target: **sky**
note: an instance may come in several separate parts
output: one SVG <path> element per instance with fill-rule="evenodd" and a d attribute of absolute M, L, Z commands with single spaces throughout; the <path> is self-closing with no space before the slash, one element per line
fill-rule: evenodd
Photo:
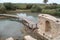
<path fill-rule="evenodd" d="M 15 3 L 43 3 L 43 0 L 0 0 L 0 3 L 8 2 Z M 48 3 L 56 3 L 60 4 L 60 0 L 48 0 Z"/>

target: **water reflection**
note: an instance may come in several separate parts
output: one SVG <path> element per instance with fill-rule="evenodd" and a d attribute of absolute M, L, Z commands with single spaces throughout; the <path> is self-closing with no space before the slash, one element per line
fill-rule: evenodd
<path fill-rule="evenodd" d="M 34 22 L 37 22 L 38 20 L 38 19 L 37 15 L 33 16 L 35 15 L 31 16 L 32 14 L 31 15 L 27 13 L 22 13 L 18 14 L 20 13 L 16 14 L 20 17 L 25 17 Z"/>

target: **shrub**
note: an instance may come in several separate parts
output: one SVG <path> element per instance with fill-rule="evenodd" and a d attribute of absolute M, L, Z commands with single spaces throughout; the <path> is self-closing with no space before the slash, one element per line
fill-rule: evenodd
<path fill-rule="evenodd" d="M 56 9 L 58 7 L 55 5 L 49 5 L 45 6 L 45 9 Z"/>
<path fill-rule="evenodd" d="M 5 6 L 6 10 L 15 10 L 17 8 L 11 3 L 4 3 L 4 8 Z"/>
<path fill-rule="evenodd" d="M 41 12 L 43 10 L 41 8 L 35 5 L 35 7 L 34 5 L 31 9 L 31 12 Z"/>
<path fill-rule="evenodd" d="M 2 6 L 1 4 L 0 9 L 0 13 L 6 13 L 6 9 L 3 4 Z"/>
<path fill-rule="evenodd" d="M 51 9 L 44 9 L 43 8 L 42 13 L 50 14 L 54 15 L 56 11 L 57 10 Z"/>
<path fill-rule="evenodd" d="M 56 16 L 60 17 L 60 12 L 56 12 L 55 15 Z"/>
<path fill-rule="evenodd" d="M 33 5 L 31 4 L 27 4 L 26 10 L 27 9 L 31 9 Z"/>

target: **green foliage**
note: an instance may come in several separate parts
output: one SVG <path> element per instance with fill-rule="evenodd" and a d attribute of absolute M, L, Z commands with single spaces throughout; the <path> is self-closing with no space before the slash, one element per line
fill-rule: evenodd
<path fill-rule="evenodd" d="M 22 10 L 26 10 L 27 8 L 26 9 L 27 4 L 23 4 L 15 3 L 17 4 L 13 4 L 15 5 L 17 9 Z"/>
<path fill-rule="evenodd" d="M 26 9 L 31 9 L 33 5 L 31 4 L 27 4 Z"/>
<path fill-rule="evenodd" d="M 35 5 L 33 5 L 32 9 L 31 7 L 31 12 L 41 12 L 43 10 L 41 8 Z"/>
<path fill-rule="evenodd" d="M 0 6 L 0 13 L 6 13 L 6 9 L 3 4 L 1 5 Z"/>
<path fill-rule="evenodd" d="M 48 5 L 44 7 L 46 8 L 44 9 L 56 9 L 57 7 L 57 5 Z"/>
<path fill-rule="evenodd" d="M 3 3 L 1 4 L 0 5 L 0 13 L 6 13 L 7 10 L 10 10 L 8 11 L 13 10 L 17 10 L 15 9 L 19 10 L 23 10 L 21 11 L 25 10 L 29 10 L 28 9 L 32 11 L 30 12 L 37 12 L 50 14 L 58 16 L 60 16 L 60 4 L 55 3 L 49 4 L 23 4 L 15 3 L 17 4 L 13 3 Z M 44 0 L 45 2 L 43 3 L 47 3 L 48 1 L 49 0 Z"/>
<path fill-rule="evenodd" d="M 11 3 L 4 3 L 4 5 L 7 11 L 8 10 L 15 10 L 17 8 Z"/>
<path fill-rule="evenodd" d="M 45 10 L 47 9 L 43 9 L 42 12 L 43 13 L 50 14 L 54 15 L 56 12 L 56 10 L 54 9 L 50 10 L 50 9 Z"/>
<path fill-rule="evenodd" d="M 53 3 L 53 5 L 59 5 L 57 3 Z"/>
<path fill-rule="evenodd" d="M 52 15 L 59 17 L 60 17 L 60 12 L 56 12 Z"/>

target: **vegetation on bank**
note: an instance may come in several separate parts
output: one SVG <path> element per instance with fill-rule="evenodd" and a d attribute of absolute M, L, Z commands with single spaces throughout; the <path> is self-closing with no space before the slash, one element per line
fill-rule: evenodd
<path fill-rule="evenodd" d="M 32 12 L 38 12 L 36 13 L 40 12 L 38 13 L 43 13 L 47 14 L 56 15 L 60 17 L 60 5 L 56 3 L 48 4 L 45 3 L 48 1 L 46 0 L 46 2 L 44 2 L 45 4 L 26 4 L 14 3 L 0 3 L 0 13 L 7 13 L 9 11 L 13 11 L 20 10 L 18 11 L 23 10 L 21 11 L 26 10 L 30 10 Z"/>

